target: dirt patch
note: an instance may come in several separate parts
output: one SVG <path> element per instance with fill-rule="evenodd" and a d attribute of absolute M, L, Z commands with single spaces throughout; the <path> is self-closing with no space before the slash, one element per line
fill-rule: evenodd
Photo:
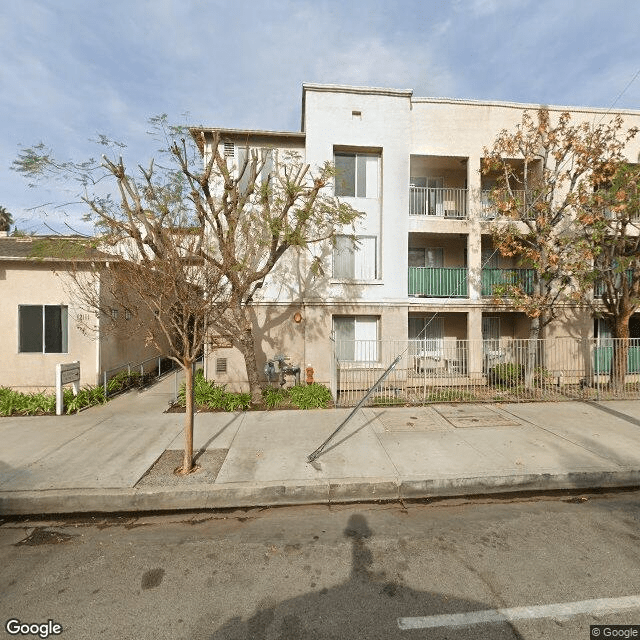
<path fill-rule="evenodd" d="M 163 453 L 136 484 L 137 488 L 161 486 L 186 487 L 191 485 L 208 484 L 214 483 L 228 453 L 228 449 L 214 449 L 201 452 L 194 452 L 194 463 L 200 467 L 198 471 L 185 475 L 177 475 L 172 472 L 182 464 L 183 450 L 168 450 Z"/>
<path fill-rule="evenodd" d="M 37 527 L 31 534 L 13 546 L 35 546 L 46 545 L 65 544 L 73 542 L 79 535 L 63 533 L 43 528 Z"/>

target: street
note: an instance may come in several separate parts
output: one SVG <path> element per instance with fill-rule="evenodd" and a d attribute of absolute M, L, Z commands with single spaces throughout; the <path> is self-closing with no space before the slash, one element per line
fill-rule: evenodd
<path fill-rule="evenodd" d="M 8 619 L 19 620 L 21 624 L 60 624 L 60 638 L 211 638 L 217 640 L 272 640 L 464 638 L 589 638 L 590 624 L 640 624 L 640 549 L 640 490 L 598 494 L 557 494 L 503 499 L 447 500 L 432 503 L 331 505 L 156 515 L 122 515 L 43 520 L 3 520 L 0 526 L 0 611 L 4 636 Z M 512 611 L 503 619 L 489 621 L 497 609 Z"/>

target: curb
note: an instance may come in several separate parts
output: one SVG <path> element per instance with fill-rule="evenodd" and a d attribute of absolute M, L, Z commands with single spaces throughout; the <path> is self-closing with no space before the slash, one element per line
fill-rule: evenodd
<path fill-rule="evenodd" d="M 444 497 L 454 497 L 580 489 L 608 489 L 640 486 L 640 469 L 610 472 L 592 471 L 557 474 L 545 473 L 502 476 L 483 476 L 460 478 L 354 478 L 264 483 L 233 483 L 217 485 L 193 485 L 184 488 L 158 487 L 151 489 L 78 489 L 0 492 L 0 513 L 5 516 L 18 516 L 48 514 L 100 513 L 193 510 L 343 503 L 408 500 Z"/>

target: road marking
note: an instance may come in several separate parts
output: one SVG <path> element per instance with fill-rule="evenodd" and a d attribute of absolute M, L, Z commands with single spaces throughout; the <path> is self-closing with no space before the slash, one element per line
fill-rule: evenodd
<path fill-rule="evenodd" d="M 455 614 L 451 614 L 417 617 L 405 617 L 397 619 L 398 626 L 401 630 L 443 627 L 468 626 L 476 624 L 501 622 L 525 619 L 532 619 L 552 617 L 566 617 L 584 614 L 599 614 L 615 612 L 628 609 L 640 608 L 640 594 L 626 597 L 614 598 L 595 599 L 572 602 L 503 609 L 495 609 Z"/>

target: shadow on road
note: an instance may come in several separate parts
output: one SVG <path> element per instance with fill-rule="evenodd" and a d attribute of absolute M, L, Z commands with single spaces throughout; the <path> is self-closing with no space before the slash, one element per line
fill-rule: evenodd
<path fill-rule="evenodd" d="M 374 557 L 368 542 L 373 534 L 364 515 L 353 514 L 343 534 L 351 541 L 351 572 L 348 581 L 335 587 L 316 591 L 272 605 L 260 607 L 246 620 L 235 616 L 212 634 L 196 636 L 213 640 L 409 640 L 417 638 L 442 639 L 490 637 L 495 640 L 521 638 L 520 634 L 508 623 L 495 624 L 470 627 L 448 627 L 417 630 L 400 630 L 397 618 L 449 614 L 489 609 L 496 605 L 451 598 L 441 594 L 414 590 L 400 583 L 388 579 L 384 572 L 376 572 Z M 202 617 L 196 625 L 197 630 L 205 628 L 206 621 Z"/>

